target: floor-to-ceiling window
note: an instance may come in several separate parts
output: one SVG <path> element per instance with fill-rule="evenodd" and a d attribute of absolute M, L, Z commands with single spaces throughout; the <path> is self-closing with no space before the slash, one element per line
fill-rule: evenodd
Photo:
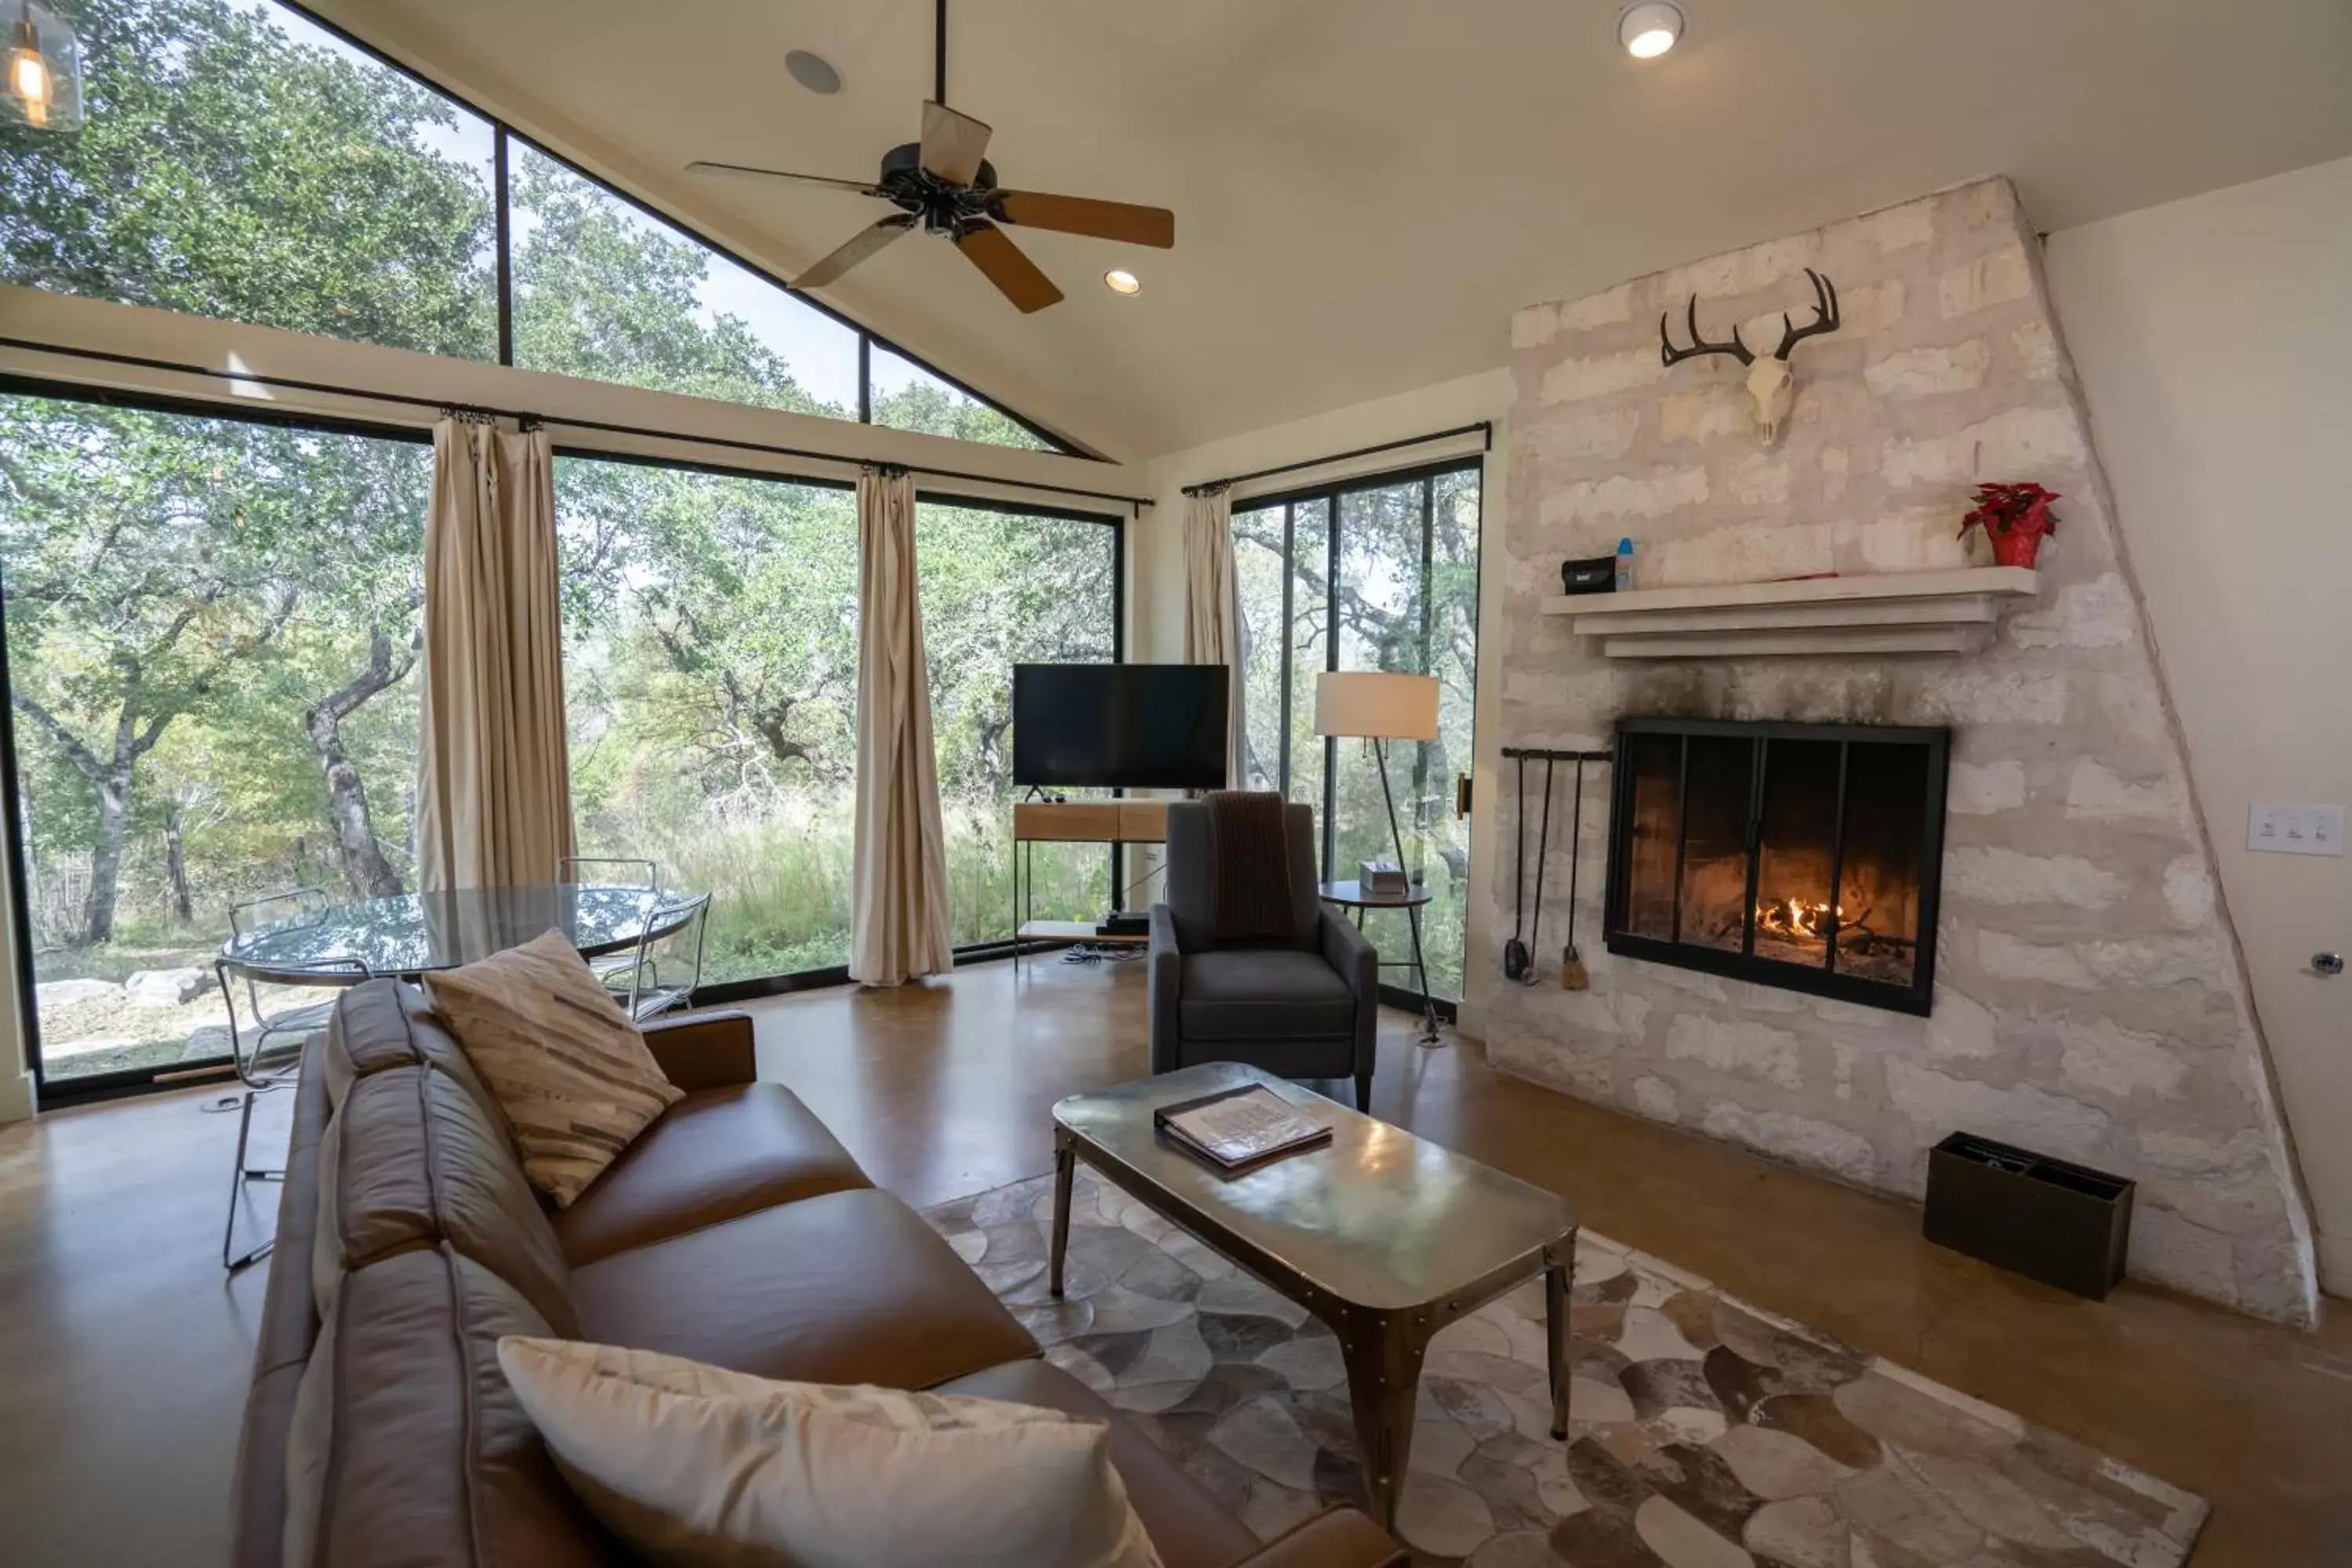
<path fill-rule="evenodd" d="M 12 816 L 19 837 L 42 1079 L 50 1088 L 93 1087 L 226 1058 L 223 1005 L 208 968 L 236 902 L 308 883 L 357 897 L 402 891 L 411 884 L 423 528 L 433 459 L 422 441 L 16 395 L 0 395 L 0 584 L 15 758 Z"/>
<path fill-rule="evenodd" d="M 257 419 L 14 382 L 0 395 L 0 556 L 16 763 L 7 780 L 40 992 L 35 1005 L 45 1079 L 85 1090 L 226 1058 L 217 994 L 199 998 L 186 974 L 217 950 L 233 901 L 307 882 L 365 895 L 410 886 L 419 555 L 432 457 L 417 432 L 269 418 L 267 391 L 247 388 Z M 1036 428 L 291 7 L 270 0 L 78 0 L 89 122 L 70 137 L 0 124 L 0 283 L 1009 446 L 1054 447 Z M 848 732 L 855 695 L 855 532 L 847 491 L 823 484 L 566 457 L 559 480 L 583 839 L 593 848 L 648 847 L 670 880 L 716 890 L 709 975 L 719 981 L 829 969 L 845 952 Z M 1118 627 L 1117 525 L 1039 514 L 1039 540 L 1068 528 L 1109 570 L 1061 574 L 1060 619 L 1030 610 L 1006 658 L 1110 657 Z M 966 710 L 995 666 L 971 663 L 941 702 Z M 980 545 L 1014 523 L 987 509 L 957 509 Z M 925 533 L 960 551 L 964 524 L 932 524 Z M 940 587 L 946 625 L 975 616 Z M 970 589 L 1017 603 L 1003 582 Z"/>
<path fill-rule="evenodd" d="M 959 948 L 1003 942 L 1013 934 L 1013 666 L 1021 663 L 1116 661 L 1120 653 L 1120 527 L 1115 519 L 926 500 L 918 510 L 919 584 L 930 677 L 934 739 L 947 846 L 954 937 Z M 1043 920 L 1097 919 L 1115 903 L 1109 879 L 1118 858 L 1093 845 L 1040 845 L 1030 854 L 1032 912 Z"/>
<path fill-rule="evenodd" d="M 713 893 L 704 977 L 717 992 L 836 977 L 849 947 L 858 636 L 858 547 L 854 497 L 848 489 L 751 475 L 564 455 L 557 466 L 574 807 L 582 854 L 654 858 L 667 884 Z M 1118 653 L 1120 529 L 1116 520 L 924 499 L 918 511 L 918 560 L 956 945 L 1001 943 L 1011 932 L 1011 672 L 1016 662 L 1113 660 Z M 1057 917 L 1097 913 L 1109 902 L 1108 856 L 1048 854 L 1038 860 L 1038 912 Z"/>
<path fill-rule="evenodd" d="M 1243 615 L 1250 779 L 1318 806 L 1326 876 L 1347 879 L 1361 860 L 1396 857 L 1380 774 L 1369 742 L 1318 738 L 1314 730 L 1314 677 L 1325 669 L 1370 669 L 1433 675 L 1440 681 L 1440 737 L 1434 742 L 1390 744 L 1388 772 L 1409 873 L 1432 895 L 1422 926 L 1433 995 L 1449 1002 L 1460 997 L 1468 880 L 1467 826 L 1454 813 L 1454 779 L 1470 766 L 1475 692 L 1480 462 L 1473 460 L 1250 501 L 1235 507 L 1232 522 Z M 1367 925 L 1388 959 L 1407 956 L 1411 937 L 1402 915 L 1375 911 Z"/>
<path fill-rule="evenodd" d="M 711 985 L 836 968 L 847 959 L 858 623 L 856 502 L 849 489 L 745 475 L 562 455 L 557 461 L 556 491 L 566 630 L 565 679 L 577 841 L 583 855 L 652 858 L 667 885 L 713 893 L 702 973 Z"/>

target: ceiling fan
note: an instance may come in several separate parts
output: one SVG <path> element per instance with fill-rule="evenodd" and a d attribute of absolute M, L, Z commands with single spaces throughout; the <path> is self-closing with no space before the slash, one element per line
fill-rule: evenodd
<path fill-rule="evenodd" d="M 895 146 L 883 155 L 877 179 L 860 181 L 707 161 L 690 163 L 688 172 L 780 180 L 845 190 L 890 202 L 902 211 L 873 224 L 790 281 L 796 291 L 823 288 L 919 225 L 925 233 L 948 237 L 1006 298 L 1026 315 L 1062 300 L 1062 290 L 1009 238 L 1002 226 L 1028 226 L 1165 248 L 1174 245 L 1174 216 L 1169 210 L 1104 200 L 1004 189 L 997 184 L 995 168 L 982 156 L 992 132 L 989 125 L 946 106 L 947 0 L 936 0 L 935 97 L 923 104 L 920 142 Z"/>

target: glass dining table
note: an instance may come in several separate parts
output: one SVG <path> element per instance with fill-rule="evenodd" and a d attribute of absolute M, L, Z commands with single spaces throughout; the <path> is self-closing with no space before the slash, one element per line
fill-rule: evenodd
<path fill-rule="evenodd" d="M 559 930 L 585 959 L 607 955 L 671 935 L 693 921 L 704 896 L 639 887 L 591 883 L 553 884 L 421 891 L 316 908 L 242 931 L 222 946 L 218 961 L 227 972 L 257 983 L 307 986 L 349 986 L 379 976 L 414 977 L 469 963 Z"/>

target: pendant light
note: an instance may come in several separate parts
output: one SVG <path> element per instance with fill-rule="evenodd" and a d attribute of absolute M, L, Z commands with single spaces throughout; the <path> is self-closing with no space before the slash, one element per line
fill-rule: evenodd
<path fill-rule="evenodd" d="M 41 131 L 68 132 L 79 130 L 83 121 L 78 37 L 69 24 L 29 0 L 19 0 L 13 25 L 9 26 L 5 87 L 0 104 L 7 118 Z"/>

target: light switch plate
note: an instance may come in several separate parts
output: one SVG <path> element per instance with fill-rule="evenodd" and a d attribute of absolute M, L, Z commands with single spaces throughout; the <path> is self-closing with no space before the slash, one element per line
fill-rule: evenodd
<path fill-rule="evenodd" d="M 2341 805 L 2255 803 L 2250 809 L 2247 846 L 2249 850 L 2337 858 L 2345 854 L 2346 808 Z"/>

